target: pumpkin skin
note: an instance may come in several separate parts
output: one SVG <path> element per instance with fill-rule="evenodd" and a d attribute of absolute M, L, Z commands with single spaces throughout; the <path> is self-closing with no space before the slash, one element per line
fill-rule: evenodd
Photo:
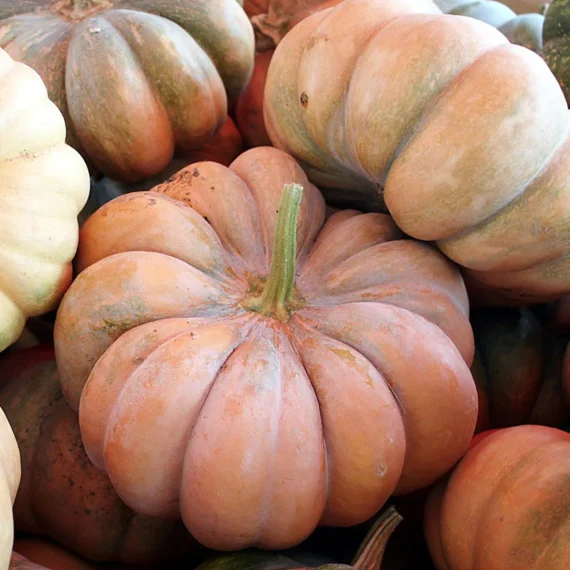
<path fill-rule="evenodd" d="M 570 415 L 570 408 L 564 398 L 564 393 L 570 390 L 570 370 L 563 367 L 564 356 L 568 346 L 570 335 L 556 335 L 544 328 L 536 316 L 527 308 L 517 309 L 493 308 L 475 310 L 471 315 L 471 322 L 474 330 L 476 349 L 472 371 L 479 395 L 479 414 L 476 432 L 496 428 L 509 427 L 527 423 L 561 427 Z"/>
<path fill-rule="evenodd" d="M 338 189 L 334 199 L 345 203 L 366 202 L 371 211 L 386 207 L 402 231 L 415 238 L 435 242 L 442 252 L 464 268 L 466 278 L 491 291 L 499 303 L 511 300 L 521 305 L 555 299 L 570 289 L 568 233 L 570 162 L 569 111 L 561 89 L 543 60 L 531 51 L 512 44 L 494 28 L 473 18 L 444 15 L 429 0 L 346 0 L 336 7 L 313 14 L 294 27 L 277 46 L 269 67 L 264 96 L 264 121 L 272 143 L 297 158 L 314 184 Z"/>
<path fill-rule="evenodd" d="M 0 223 L 0 352 L 16 341 L 23 329 L 27 318 L 43 314 L 54 309 L 71 281 L 71 262 L 76 252 L 78 235 L 77 216 L 87 199 L 89 188 L 89 177 L 85 163 L 75 151 L 65 144 L 65 125 L 57 108 L 48 98 L 45 87 L 37 73 L 25 65 L 13 61 L 4 51 L 0 50 L 0 136 L 4 142 L 0 154 L 0 209 L 2 216 Z"/>
<path fill-rule="evenodd" d="M 38 570 L 42 569 L 61 570 L 96 570 L 98 566 L 94 564 L 81 559 L 70 552 L 53 543 L 43 540 L 26 538 L 22 539 L 16 539 L 14 543 L 14 549 L 10 566 L 10 570 Z"/>
<path fill-rule="evenodd" d="M 81 272 L 58 310 L 53 337 L 64 396 L 79 413 L 82 437 L 91 461 L 107 473 L 121 498 L 136 511 L 157 516 L 181 516 L 192 535 L 207 548 L 238 550 L 252 545 L 276 550 L 300 543 L 319 524 L 348 527 L 372 517 L 394 491 L 404 493 L 429 484 L 455 462 L 468 445 L 477 416 L 477 393 L 467 366 L 473 358 L 473 341 L 466 294 L 458 270 L 430 246 L 403 239 L 389 216 L 344 211 L 333 214 L 322 228 L 326 208 L 322 197 L 292 158 L 275 148 L 261 147 L 245 152 L 228 168 L 209 162 L 191 165 L 152 191 L 121 196 L 103 206 L 83 225 L 77 262 Z M 265 288 L 282 185 L 294 182 L 306 189 L 300 208 L 296 282 L 291 306 L 273 318 L 249 310 Z M 196 384 L 187 382 L 190 362 L 202 371 Z M 151 468 L 156 450 L 161 449 L 161 472 Z M 137 388 L 139 380 L 149 384 L 143 391 Z M 401 416 L 397 401 L 407 411 Z"/>
<path fill-rule="evenodd" d="M 256 54 L 254 71 L 250 82 L 243 93 L 236 102 L 235 114 L 238 127 L 249 147 L 266 146 L 270 146 L 271 142 L 266 130 L 263 117 L 263 95 L 267 73 L 273 51 L 264 51 Z"/>
<path fill-rule="evenodd" d="M 11 427 L 2 409 L 0 407 L 0 568 L 4 569 L 8 567 L 14 539 L 14 525 L 12 508 L 20 482 L 21 472 L 20 456 L 18 446 Z"/>
<path fill-rule="evenodd" d="M 524 14 L 518 15 L 509 7 L 503 3 L 492 0 L 435 0 L 435 2 L 444 13 L 472 17 L 485 22 L 501 31 L 511 42 L 529 49 L 539 54 L 542 48 L 542 30 L 544 22 L 544 15 L 537 13 Z"/>
<path fill-rule="evenodd" d="M 1 0 L 0 5 L 0 47 L 4 47 L 13 58 L 28 64 L 40 74 L 46 83 L 50 97 L 56 103 L 66 120 L 69 143 L 80 151 L 93 167 L 111 178 L 127 182 L 134 182 L 156 175 L 168 165 L 175 151 L 187 152 L 202 147 L 222 126 L 226 118 L 228 101 L 237 98 L 248 82 L 253 68 L 254 34 L 246 15 L 236 0 L 195 0 L 191 2 L 172 2 L 168 0 L 35 0 L 15 3 L 10 0 Z"/>
<path fill-rule="evenodd" d="M 448 481 L 436 486 L 427 501 L 425 515 L 425 535 L 437 570 L 563 570 L 570 566 L 570 550 L 568 546 L 568 513 L 570 509 L 568 488 L 570 468 L 570 434 L 557 429 L 541 426 L 525 425 L 478 434 L 480 438 L 451 474 Z"/>
<path fill-rule="evenodd" d="M 149 190 L 154 186 L 165 181 L 175 173 L 186 166 L 195 162 L 205 160 L 217 162 L 228 166 L 239 155 L 243 148 L 243 139 L 233 120 L 228 116 L 222 129 L 206 144 L 201 148 L 188 154 L 188 156 L 174 158 L 162 172 L 157 175 L 139 182 L 130 184 L 122 183 L 106 177 L 91 177 L 91 191 L 88 200 L 79 217 L 80 226 L 96 210 L 104 204 L 115 197 L 133 191 Z"/>
<path fill-rule="evenodd" d="M 77 415 L 69 407 L 61 395 L 53 347 L 41 346 L 4 355 L 0 362 L 2 381 L 0 385 L 0 403 L 12 425 L 21 452 L 23 477 L 14 505 L 14 517 L 16 528 L 19 532 L 48 536 L 69 549 L 91 560 L 136 563 L 165 561 L 184 557 L 197 546 L 179 522 L 151 519 L 134 513 L 119 499 L 107 478 L 90 463 L 82 445 Z"/>

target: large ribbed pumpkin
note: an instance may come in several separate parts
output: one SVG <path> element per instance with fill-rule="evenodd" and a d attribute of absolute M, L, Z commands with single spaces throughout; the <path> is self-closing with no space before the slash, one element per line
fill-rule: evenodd
<path fill-rule="evenodd" d="M 14 61 L 0 48 L 0 182 L 0 352 L 17 340 L 28 317 L 40 315 L 53 309 L 70 283 L 72 275 L 71 262 L 76 252 L 78 235 L 77 216 L 87 199 L 89 188 L 88 168 L 75 150 L 65 144 L 65 123 L 56 106 L 49 100 L 46 88 L 38 74 L 29 67 Z"/>
<path fill-rule="evenodd" d="M 183 557 L 198 546 L 178 521 L 154 519 L 136 514 L 119 499 L 107 477 L 92 465 L 85 453 L 81 439 L 77 414 L 68 406 L 61 393 L 54 355 L 53 347 L 42 346 L 2 355 L 0 359 L 0 403 L 11 423 L 21 453 L 22 479 L 14 505 L 14 519 L 16 531 L 49 537 L 87 558 L 99 561 L 122 561 L 130 563 L 163 562 Z"/>
<path fill-rule="evenodd" d="M 164 169 L 176 151 L 186 152 L 200 147 L 220 129 L 226 118 L 228 98 L 234 100 L 246 86 L 253 68 L 254 46 L 253 30 L 245 13 L 236 0 L 193 0 L 184 2 L 168 0 L 28 0 L 24 2 L 0 0 L 0 47 L 4 47 L 13 58 L 28 64 L 40 74 L 46 83 L 50 97 L 59 107 L 66 120 L 69 143 L 79 150 L 93 166 L 112 178 L 130 183 L 152 176 Z"/>
<path fill-rule="evenodd" d="M 426 503 L 425 532 L 431 554 L 438 570 L 567 570 L 570 566 L 570 434 L 556 429 L 542 426 L 524 425 L 480 434 L 472 447 L 446 481 L 435 487 Z"/>
<path fill-rule="evenodd" d="M 266 127 L 273 144 L 298 158 L 313 183 L 337 189 L 328 198 L 373 209 L 387 207 L 400 229 L 418 239 L 436 242 L 443 253 L 464 267 L 471 284 L 492 290 L 495 303 L 510 301 L 522 304 L 553 299 L 570 290 L 570 132 L 569 112 L 563 93 L 544 61 L 534 52 L 512 44 L 496 29 L 473 18 L 442 14 L 430 0 L 346 0 L 336 7 L 313 14 L 294 27 L 279 44 L 270 64 L 265 91 L 264 110 Z"/>
<path fill-rule="evenodd" d="M 393 492 L 405 492 L 428 485 L 453 465 L 468 445 L 477 418 L 477 393 L 467 365 L 473 357 L 473 336 L 467 317 L 467 296 L 457 268 L 430 246 L 403 238 L 388 215 L 340 211 L 326 221 L 324 199 L 290 156 L 266 146 L 243 153 L 229 168 L 206 162 L 189 166 L 153 191 L 128 194 L 103 205 L 82 227 L 77 263 L 80 273 L 59 308 L 54 333 L 58 367 L 65 396 L 79 413 L 82 437 L 91 461 L 107 472 L 119 495 L 134 509 L 152 516 L 181 516 L 191 533 L 206 546 L 224 550 L 248 547 L 283 548 L 304 540 L 318 524 L 349 527 L 374 515 Z"/>

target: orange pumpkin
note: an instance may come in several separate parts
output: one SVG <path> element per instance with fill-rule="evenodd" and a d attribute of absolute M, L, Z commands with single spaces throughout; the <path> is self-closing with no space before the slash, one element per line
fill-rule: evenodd
<path fill-rule="evenodd" d="M 77 263 L 81 272 L 59 307 L 53 336 L 64 395 L 79 413 L 82 436 L 88 455 L 97 467 L 107 472 L 120 497 L 136 511 L 155 516 L 182 517 L 191 534 L 208 547 L 225 550 L 255 545 L 274 549 L 298 544 L 320 524 L 349 527 L 374 515 L 393 492 L 406 492 L 429 484 L 452 466 L 465 450 L 473 433 L 477 412 L 476 390 L 467 365 L 474 353 L 465 289 L 457 269 L 432 247 L 405 239 L 387 215 L 342 211 L 331 216 L 324 226 L 325 200 L 291 157 L 274 148 L 260 147 L 243 153 L 229 168 L 206 162 L 189 166 L 152 192 L 123 195 L 102 207 L 82 227 Z"/>
<path fill-rule="evenodd" d="M 428 498 L 425 515 L 425 533 L 432 557 L 438 570 L 565 570 L 570 567 L 570 434 L 557 429 L 541 426 L 525 425 L 478 434 L 479 439 L 451 474 L 448 480 L 437 485 Z"/>
<path fill-rule="evenodd" d="M 41 346 L 4 355 L 0 360 L 0 403 L 12 425 L 20 449 L 23 467 L 21 484 L 14 505 L 14 518 L 17 531 L 50 537 L 75 552 L 92 560 L 136 563 L 164 561 L 183 557 L 198 547 L 178 521 L 159 520 L 137 515 L 127 508 L 114 491 L 107 477 L 93 466 L 86 455 L 81 440 L 77 415 L 67 404 L 62 396 L 52 347 Z"/>
<path fill-rule="evenodd" d="M 65 119 L 69 144 L 80 151 L 93 167 L 111 178 L 127 182 L 139 181 L 162 172 L 172 158 L 174 151 L 188 151 L 201 147 L 221 128 L 226 118 L 228 103 L 238 97 L 247 84 L 252 73 L 254 54 L 254 33 L 248 18 L 236 0 L 193 0 L 189 1 L 155 0 L 27 0 L 23 2 L 0 0 L 0 45 L 15 59 L 31 66 L 44 80 L 51 100 L 58 106 Z"/>
<path fill-rule="evenodd" d="M 386 208 L 403 231 L 416 239 L 436 242 L 443 253 L 462 266 L 472 284 L 491 291 L 497 303 L 513 301 L 520 305 L 555 299 L 570 289 L 570 192 L 570 113 L 560 86 L 542 59 L 530 50 L 511 44 L 497 29 L 472 18 L 442 14 L 431 0 L 344 0 L 339 6 L 315 13 L 296 25 L 277 46 L 269 67 L 264 96 L 265 124 L 272 143 L 297 158 L 314 184 L 338 189 L 328 197 L 346 203 L 364 203 L 368 209 Z"/>

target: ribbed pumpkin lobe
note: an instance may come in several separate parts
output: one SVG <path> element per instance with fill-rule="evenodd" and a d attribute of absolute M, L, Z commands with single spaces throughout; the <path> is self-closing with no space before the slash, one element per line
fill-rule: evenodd
<path fill-rule="evenodd" d="M 87 18 L 113 7 L 113 0 L 56 0 L 51 3 L 50 9 L 53 13 L 65 20 L 71 22 L 79 22 Z"/>
<path fill-rule="evenodd" d="M 250 293 L 242 304 L 244 308 L 284 322 L 289 320 L 292 311 L 302 305 L 302 301 L 295 287 L 295 275 L 297 248 L 297 228 L 299 213 L 303 192 L 303 187 L 298 184 L 286 184 L 283 189 L 276 221 L 274 244 L 269 275 L 265 283 L 261 285 L 257 283 L 252 285 Z"/>

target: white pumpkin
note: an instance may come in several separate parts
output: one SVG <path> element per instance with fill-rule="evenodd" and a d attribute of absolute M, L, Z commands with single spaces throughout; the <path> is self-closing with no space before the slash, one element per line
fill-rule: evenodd
<path fill-rule="evenodd" d="M 15 342 L 23 329 L 27 318 L 48 312 L 55 307 L 70 283 L 72 274 L 71 263 L 76 251 L 78 239 L 78 215 L 87 199 L 89 191 L 89 175 L 87 167 L 80 155 L 65 143 L 66 132 L 64 120 L 58 108 L 49 100 L 46 88 L 40 76 L 28 66 L 14 61 L 0 48 L 0 351 Z"/>
<path fill-rule="evenodd" d="M 13 505 L 20 482 L 21 472 L 21 467 L 19 449 L 11 427 L 4 413 L 0 407 L 0 570 L 8 570 L 14 537 Z"/>

